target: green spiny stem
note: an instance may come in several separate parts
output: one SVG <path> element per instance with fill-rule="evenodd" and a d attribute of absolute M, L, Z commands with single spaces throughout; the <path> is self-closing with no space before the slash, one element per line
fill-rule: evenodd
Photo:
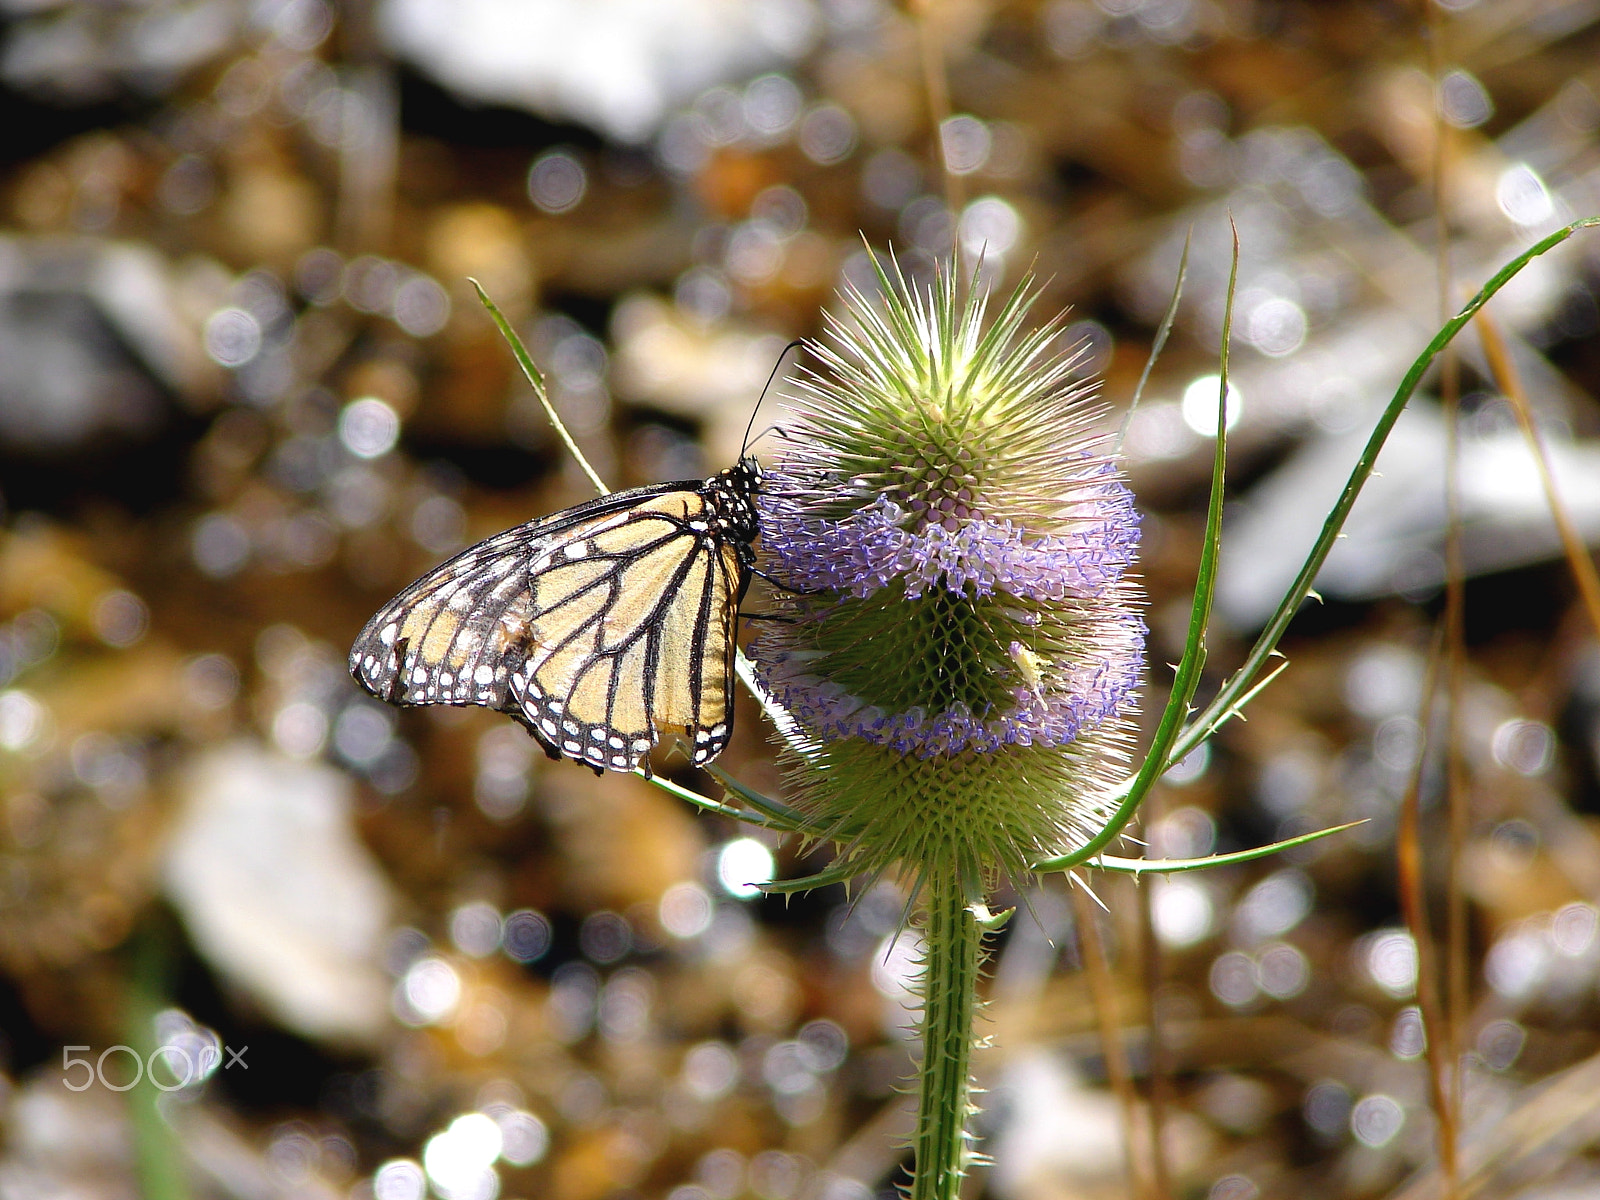
<path fill-rule="evenodd" d="M 970 1066 L 983 938 L 987 923 L 972 906 L 966 885 L 957 872 L 931 872 L 926 884 L 925 964 L 923 977 L 922 1058 L 919 1075 L 919 1117 L 914 1146 L 915 1165 L 909 1200 L 958 1200 L 962 1180 L 972 1156 L 966 1126 L 970 1112 Z"/>

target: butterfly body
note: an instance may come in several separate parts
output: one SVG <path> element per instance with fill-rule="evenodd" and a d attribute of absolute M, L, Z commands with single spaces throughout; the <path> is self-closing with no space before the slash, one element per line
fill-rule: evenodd
<path fill-rule="evenodd" d="M 352 647 L 349 669 L 371 694 L 396 705 L 478 705 L 504 711 L 524 724 L 551 758 L 572 758 L 597 770 L 649 770 L 648 754 L 662 726 L 685 729 L 696 765 L 711 761 L 727 744 L 733 722 L 733 675 L 737 610 L 753 573 L 760 469 L 753 457 L 705 480 L 659 484 L 604 496 L 503 532 L 460 553 L 407 588 L 369 620 Z"/>

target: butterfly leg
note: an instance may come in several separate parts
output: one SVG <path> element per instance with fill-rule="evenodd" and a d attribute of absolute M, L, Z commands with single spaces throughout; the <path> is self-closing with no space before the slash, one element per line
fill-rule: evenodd
<path fill-rule="evenodd" d="M 752 568 L 750 573 L 762 579 L 775 589 L 794 595 L 805 596 L 823 594 L 830 589 L 814 589 L 810 590 L 798 589 L 787 585 L 775 579 L 770 575 L 758 569 Z"/>

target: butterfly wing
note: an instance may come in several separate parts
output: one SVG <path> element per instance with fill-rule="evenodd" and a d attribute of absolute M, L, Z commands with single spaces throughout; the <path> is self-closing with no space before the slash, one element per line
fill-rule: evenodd
<path fill-rule="evenodd" d="M 514 529 L 472 547 L 412 585 L 370 620 L 351 650 L 350 669 L 362 686 L 380 698 L 398 704 L 482 705 L 507 712 L 527 726 L 551 757 L 570 757 L 597 769 L 631 770 L 647 762 L 659 725 L 680 725 L 691 736 L 695 763 L 708 762 L 725 746 L 731 726 L 735 615 L 748 575 L 748 543 L 728 539 L 697 484 L 670 484 L 607 496 Z"/>

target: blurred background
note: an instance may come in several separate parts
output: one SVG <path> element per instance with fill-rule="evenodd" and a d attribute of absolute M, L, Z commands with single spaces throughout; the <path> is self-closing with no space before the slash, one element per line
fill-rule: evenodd
<path fill-rule="evenodd" d="M 1155 712 L 1180 644 L 1201 529 L 1231 213 L 1240 237 L 1232 474 L 1210 691 L 1241 657 L 1299 563 L 1376 413 L 1438 325 L 1494 268 L 1564 221 L 1600 211 L 1600 7 L 1586 0 L 920 0 L 133 0 L 0 2 L 0 1113 L 0 1197 L 870 1200 L 903 1179 L 911 965 L 898 883 L 763 900 L 744 881 L 826 862 L 674 801 L 637 779 L 548 763 L 514 722 L 483 710 L 390 710 L 354 688 L 343 656 L 367 615 L 414 576 L 472 541 L 589 495 L 465 281 L 476 276 L 524 334 L 579 442 L 614 487 L 702 475 L 731 463 L 762 384 L 788 339 L 816 334 L 842 283 L 871 287 L 869 250 L 893 247 L 913 278 L 958 244 L 1001 287 L 1033 269 L 1113 414 L 1126 407 L 1193 233 L 1183 311 L 1124 446 L 1143 509 Z M 1437 723 L 1419 770 L 1431 640 L 1445 610 L 1447 421 L 1430 383 L 1408 413 L 1286 648 L 1293 665 L 1251 712 L 1159 785 L 1139 832 L 1151 855 L 1202 856 L 1361 818 L 1354 832 L 1252 865 L 1140 884 L 1102 877 L 1091 944 L 1059 880 L 1031 889 L 992 961 L 975 1200 L 1444 1196 L 1418 995 L 1438 994 L 1460 1055 L 1461 1195 L 1571 1200 L 1600 1195 L 1600 652 L 1509 392 L 1518 379 L 1575 531 L 1600 541 L 1600 237 L 1579 235 L 1530 267 L 1492 306 L 1504 362 L 1463 338 L 1458 368 L 1460 561 L 1466 581 L 1453 756 Z M 778 795 L 763 721 L 749 705 L 721 766 Z M 1423 953 L 1403 913 L 1396 850 L 1422 850 Z M 1422 828 L 1396 840 L 1401 801 L 1418 777 Z M 1081 966 L 1085 944 L 1106 948 L 1098 1005 Z M 702 791 L 715 785 L 675 760 L 662 767 Z"/>

